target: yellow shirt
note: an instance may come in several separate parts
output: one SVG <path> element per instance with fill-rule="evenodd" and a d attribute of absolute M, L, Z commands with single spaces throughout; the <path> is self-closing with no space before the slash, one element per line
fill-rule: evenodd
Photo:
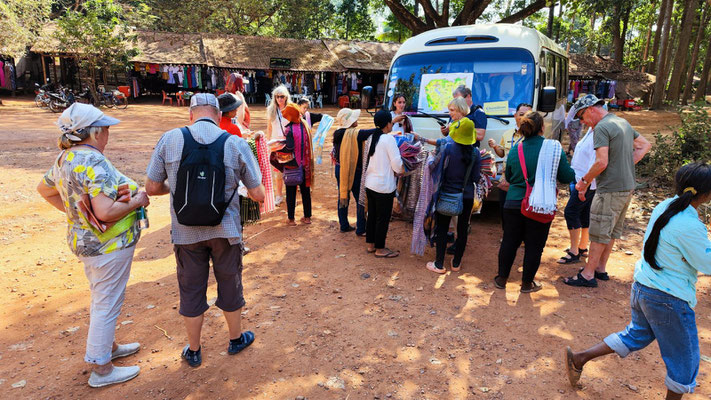
<path fill-rule="evenodd" d="M 500 146 L 504 148 L 504 166 L 506 163 L 506 157 L 509 152 L 515 144 L 519 142 L 523 137 L 523 135 L 519 133 L 516 129 L 511 129 L 511 130 L 504 132 L 501 138 Z"/>

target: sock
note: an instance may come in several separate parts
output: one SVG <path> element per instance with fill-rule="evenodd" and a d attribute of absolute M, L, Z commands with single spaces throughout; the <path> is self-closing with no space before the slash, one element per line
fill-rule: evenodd
<path fill-rule="evenodd" d="M 243 337 L 244 336 L 240 335 L 241 336 L 236 339 L 232 339 L 231 338 L 230 343 L 237 344 L 242 344 L 243 342 Z"/>

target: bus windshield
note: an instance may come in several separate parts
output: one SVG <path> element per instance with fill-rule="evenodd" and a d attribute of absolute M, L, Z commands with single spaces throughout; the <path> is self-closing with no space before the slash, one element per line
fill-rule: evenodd
<path fill-rule="evenodd" d="M 510 116 L 514 114 L 516 106 L 521 103 L 532 104 L 535 78 L 534 59 L 528 50 L 516 48 L 489 48 L 483 49 L 452 50 L 410 54 L 399 57 L 393 64 L 389 76 L 385 105 L 390 107 L 394 93 L 405 95 L 407 112 L 421 112 L 438 115 L 448 114 L 447 106 L 452 97 L 453 90 L 461 84 L 472 90 L 472 104 L 482 106 L 488 115 L 497 116 Z"/>

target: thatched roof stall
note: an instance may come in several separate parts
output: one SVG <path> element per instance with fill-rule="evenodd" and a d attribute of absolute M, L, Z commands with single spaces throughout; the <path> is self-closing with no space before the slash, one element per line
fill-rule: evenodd
<path fill-rule="evenodd" d="M 207 64 L 203 43 L 199 34 L 183 34 L 164 32 L 139 31 L 137 34 L 137 42 L 136 46 L 141 52 L 130 61 L 134 62 L 164 64 L 198 64 L 203 65 Z"/>
<path fill-rule="evenodd" d="M 360 41 L 349 41 L 324 39 L 323 42 L 330 52 L 333 53 L 343 67 L 348 70 L 381 72 L 386 73 L 389 69 L 393 57 L 400 47 L 399 43 L 370 42 Z"/>
<path fill-rule="evenodd" d="M 264 70 L 277 69 L 293 71 L 332 72 L 342 71 L 343 67 L 339 64 L 339 60 L 326 48 L 320 40 L 305 40 L 257 36 L 220 35 L 216 34 L 203 34 L 202 39 L 205 50 L 208 65 L 223 68 L 230 68 Z M 277 66 L 273 63 L 274 59 L 279 59 L 284 62 Z"/>
<path fill-rule="evenodd" d="M 638 98 L 643 97 L 648 94 L 655 80 L 655 76 L 637 71 L 632 70 L 618 63 L 611 59 L 597 55 L 589 54 L 571 54 L 570 59 L 569 78 L 572 80 L 580 79 L 603 80 L 617 80 L 616 94 L 618 98 Z"/>

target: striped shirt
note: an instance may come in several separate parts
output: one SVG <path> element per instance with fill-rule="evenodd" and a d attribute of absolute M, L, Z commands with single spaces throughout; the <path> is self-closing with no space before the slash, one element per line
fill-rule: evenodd
<path fill-rule="evenodd" d="M 174 208 L 170 206 L 171 220 L 171 238 L 173 243 L 177 245 L 192 244 L 216 238 L 226 238 L 233 244 L 240 243 L 242 230 L 240 218 L 239 196 L 235 196 L 226 211 L 221 223 L 216 226 L 188 226 L 178 223 Z M 237 188 L 240 180 L 249 189 L 257 188 L 261 183 L 262 178 L 257 161 L 246 141 L 236 136 L 232 136 L 225 142 L 224 159 L 226 179 L 225 196 L 229 197 Z M 171 205 L 173 201 L 173 190 L 176 186 L 177 175 L 181 160 L 184 140 L 180 129 L 176 128 L 163 134 L 156 146 L 147 169 L 147 177 L 151 180 L 157 182 L 164 182 L 167 178 L 171 193 Z M 194 139 L 201 144 L 208 144 L 213 142 L 224 132 L 212 120 L 203 118 L 188 127 Z"/>

